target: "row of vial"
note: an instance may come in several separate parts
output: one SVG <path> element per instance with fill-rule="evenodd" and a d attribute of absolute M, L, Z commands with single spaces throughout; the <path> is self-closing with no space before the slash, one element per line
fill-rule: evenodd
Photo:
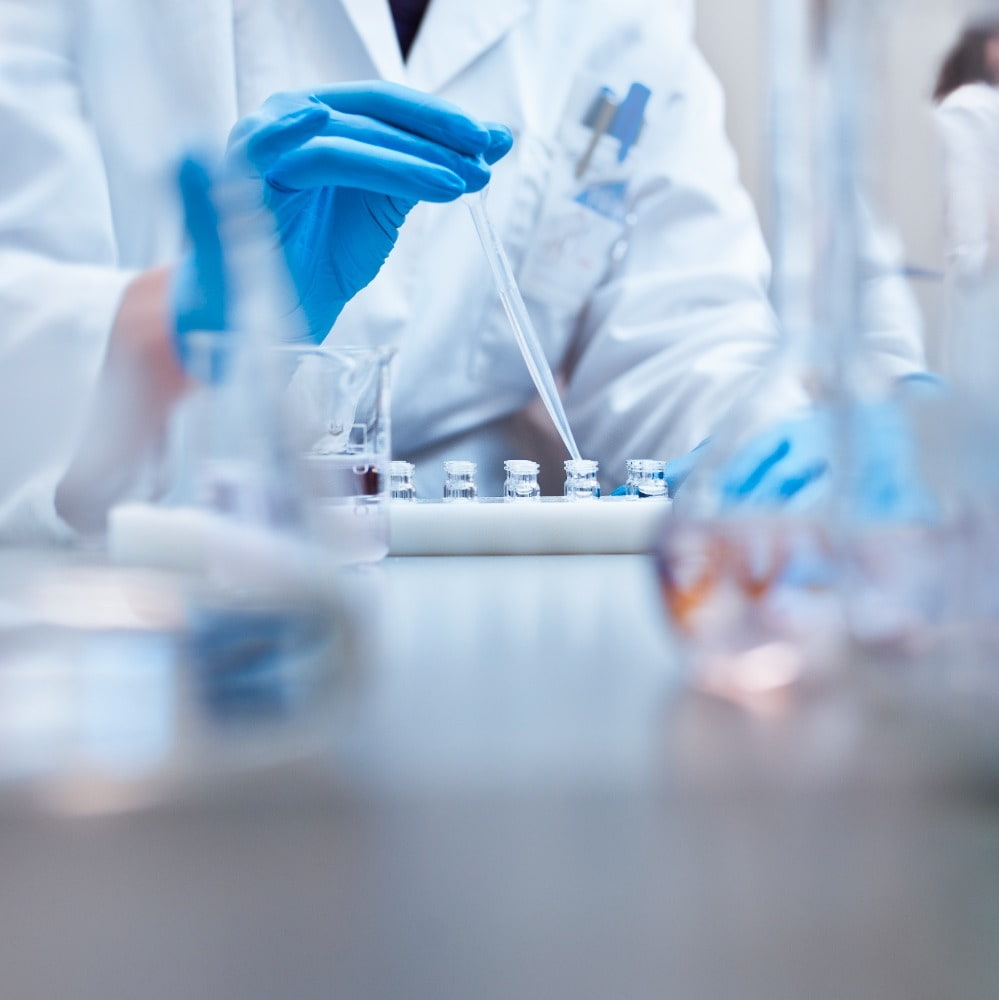
<path fill-rule="evenodd" d="M 666 462 L 654 460 L 628 460 L 627 465 L 628 477 L 624 492 L 627 497 L 667 497 Z M 540 467 L 536 462 L 524 460 L 509 460 L 504 463 L 505 474 L 504 499 L 511 502 L 540 500 L 541 494 L 538 479 Z M 566 476 L 563 495 L 570 500 L 600 499 L 601 491 L 597 477 L 599 463 L 588 460 L 569 460 L 564 463 Z M 476 483 L 477 464 L 470 461 L 448 461 L 444 463 L 445 479 L 443 498 L 445 502 L 470 502 L 479 498 Z M 410 462 L 394 461 L 390 465 L 391 495 L 394 500 L 412 501 L 416 499 L 414 481 L 415 466 Z"/>

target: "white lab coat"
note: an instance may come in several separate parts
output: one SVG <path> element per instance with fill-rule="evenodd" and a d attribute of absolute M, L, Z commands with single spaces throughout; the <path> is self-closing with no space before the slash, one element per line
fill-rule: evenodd
<path fill-rule="evenodd" d="M 122 292 L 135 271 L 176 259 L 183 236 L 171 176 L 180 151 L 194 142 L 221 152 L 232 123 L 275 91 L 330 81 L 382 77 L 439 94 L 481 117 L 509 123 L 517 138 L 515 150 L 495 171 L 490 202 L 552 363 L 565 382 L 566 409 L 584 455 L 601 460 L 606 485 L 621 480 L 626 457 L 678 456 L 697 444 L 765 363 L 776 339 L 766 296 L 768 258 L 724 131 L 721 89 L 692 44 L 692 4 L 687 0 L 433 0 L 406 66 L 401 59 L 386 0 L 0 0 L 0 397 L 5 401 L 0 476 L 0 532 L 15 539 L 60 531 L 52 492 L 74 448 Z M 330 336 L 339 343 L 397 345 L 393 430 L 396 454 L 434 465 L 445 456 L 480 459 L 486 490 L 495 489 L 497 463 L 522 447 L 516 415 L 534 396 L 463 207 L 423 205 L 413 212 L 388 263 L 376 280 L 348 305 Z M 539 267 L 532 249 L 564 224 L 582 139 L 564 109 L 585 78 L 623 94 L 634 80 L 653 89 L 645 133 L 625 166 L 633 226 L 595 266 L 571 261 Z M 878 358 L 893 373 L 919 366 L 919 347 L 914 342 Z"/>
<path fill-rule="evenodd" d="M 999 365 L 999 338 L 996 334 L 999 314 L 999 88 L 983 83 L 973 83 L 952 92 L 935 111 L 943 153 L 945 225 L 950 314 L 950 337 L 945 345 L 946 374 L 987 411 L 994 409 L 995 381 Z"/>
<path fill-rule="evenodd" d="M 961 87 L 942 101 L 935 112 L 944 158 L 947 259 L 951 273 L 959 280 L 979 278 L 988 266 L 999 265 L 999 89 L 982 82 Z"/>

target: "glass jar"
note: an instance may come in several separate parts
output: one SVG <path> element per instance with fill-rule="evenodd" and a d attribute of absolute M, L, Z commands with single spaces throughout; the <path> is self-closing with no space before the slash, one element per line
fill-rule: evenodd
<path fill-rule="evenodd" d="M 538 463 L 532 461 L 518 460 L 508 460 L 503 464 L 506 473 L 505 488 L 505 499 L 509 502 L 534 501 L 540 500 L 541 494 L 538 478 L 540 467 Z"/>
<path fill-rule="evenodd" d="M 392 500 L 411 501 L 415 499 L 415 487 L 413 481 L 415 467 L 412 463 L 401 461 L 392 461 L 390 465 L 390 494 Z"/>
<path fill-rule="evenodd" d="M 444 463 L 446 478 L 444 489 L 444 502 L 469 502 L 477 500 L 477 488 L 476 481 L 477 465 L 473 461 L 448 461 Z"/>
<path fill-rule="evenodd" d="M 564 489 L 564 494 L 567 499 L 578 500 L 599 499 L 601 492 L 597 476 L 599 466 L 596 461 L 586 460 L 566 460 L 565 465 L 566 478 Z"/>
<path fill-rule="evenodd" d="M 637 498 L 668 498 L 668 486 L 666 478 L 666 462 L 657 460 L 628 460 L 626 464 L 628 475 L 626 486 L 626 496 Z"/>

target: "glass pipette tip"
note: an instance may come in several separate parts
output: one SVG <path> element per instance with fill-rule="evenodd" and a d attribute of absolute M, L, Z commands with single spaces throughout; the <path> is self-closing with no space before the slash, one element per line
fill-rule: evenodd
<path fill-rule="evenodd" d="M 570 455 L 576 461 L 582 460 L 567 419 L 553 375 L 517 284 L 509 260 L 487 212 L 484 190 L 465 199 L 471 213 L 477 233 L 490 266 L 505 311 L 528 369 L 544 404 Z"/>

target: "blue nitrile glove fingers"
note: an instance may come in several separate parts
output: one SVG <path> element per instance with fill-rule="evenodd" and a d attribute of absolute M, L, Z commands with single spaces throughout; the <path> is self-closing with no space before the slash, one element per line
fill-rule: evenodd
<path fill-rule="evenodd" d="M 274 95 L 254 114 L 238 123 L 230 139 L 229 162 L 264 179 L 264 200 L 275 216 L 277 230 L 313 341 L 323 340 L 345 303 L 375 277 L 394 245 L 400 227 L 410 209 L 420 200 L 447 202 L 488 184 L 490 163 L 507 152 L 513 139 L 506 128 L 479 123 L 445 101 L 391 83 L 338 84 L 318 91 Z"/>
<path fill-rule="evenodd" d="M 283 155 L 267 167 L 264 175 L 269 185 L 285 193 L 332 188 L 363 189 L 364 193 L 389 197 L 414 204 L 420 200 L 443 202 L 451 201 L 470 190 L 478 190 L 488 182 L 489 174 L 484 161 L 467 159 L 403 133 L 390 135 L 359 126 L 353 136 L 323 136 L 311 139 L 295 150 Z M 330 130 L 337 131 L 344 127 L 342 119 Z"/>
<path fill-rule="evenodd" d="M 740 452 L 722 471 L 722 495 L 726 504 L 780 505 L 789 501 L 823 478 L 828 473 L 832 442 L 829 421 L 823 414 L 811 414 L 789 419 L 762 433 Z"/>
<path fill-rule="evenodd" d="M 455 105 L 429 94 L 384 81 L 375 81 L 331 85 L 318 90 L 312 95 L 316 101 L 347 115 L 363 115 L 413 133 L 440 145 L 473 157 L 481 156 L 489 146 L 490 135 L 488 126 L 465 114 Z"/>
<path fill-rule="evenodd" d="M 179 171 L 178 178 L 186 230 L 191 243 L 190 248 L 175 270 L 171 295 L 174 341 L 178 356 L 183 366 L 189 368 L 191 361 L 188 334 L 199 331 L 224 331 L 227 326 L 227 280 L 220 234 L 218 212 L 212 197 L 213 183 L 208 169 L 199 160 L 189 157 L 184 160 Z"/>
<path fill-rule="evenodd" d="M 906 521 L 931 519 L 934 515 L 934 502 L 921 477 L 912 427 L 903 409 L 893 401 L 860 404 L 853 412 L 849 445 L 851 473 L 836 480 L 838 487 L 848 493 L 852 514 L 866 521 Z M 729 505 L 788 506 L 801 510 L 815 505 L 827 496 L 833 479 L 828 475 L 833 454 L 833 434 L 831 418 L 826 412 L 788 420 L 759 436 L 723 473 L 723 495 Z"/>
<path fill-rule="evenodd" d="M 504 157 L 513 148 L 514 140 L 512 132 L 505 126 L 499 123 L 490 122 L 486 125 L 490 134 L 490 139 L 487 149 L 482 155 L 486 163 L 491 166 Z"/>

